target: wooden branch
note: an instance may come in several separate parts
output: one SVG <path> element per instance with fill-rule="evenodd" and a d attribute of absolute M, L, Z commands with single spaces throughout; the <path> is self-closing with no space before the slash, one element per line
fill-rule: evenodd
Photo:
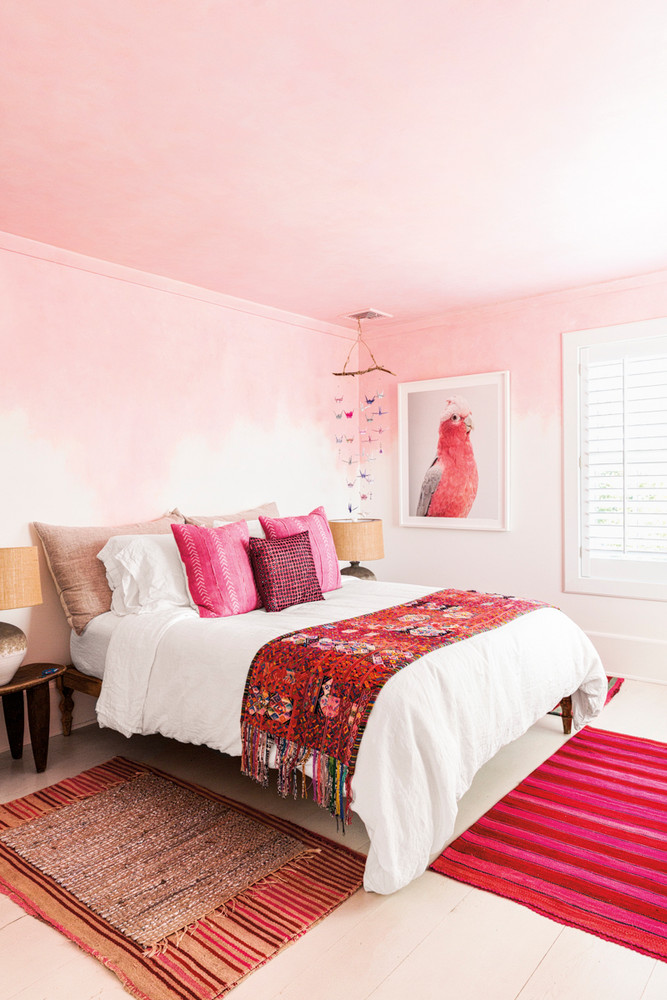
<path fill-rule="evenodd" d="M 395 377 L 395 373 L 379 365 L 376 364 L 364 370 L 354 371 L 349 371 L 333 372 L 332 374 L 337 377 L 344 376 L 351 376 L 351 377 L 363 375 L 376 371 L 384 372 Z"/>
<path fill-rule="evenodd" d="M 376 371 L 382 372 L 396 377 L 394 373 L 378 364 L 370 348 L 363 339 L 360 319 L 357 317 L 358 335 L 357 340 L 352 346 L 346 358 L 342 372 L 333 372 L 332 374 L 336 377 L 348 376 L 353 377 L 364 375 Z M 367 350 L 374 365 L 364 370 L 347 371 L 347 364 L 355 345 L 359 348 L 362 346 Z"/>

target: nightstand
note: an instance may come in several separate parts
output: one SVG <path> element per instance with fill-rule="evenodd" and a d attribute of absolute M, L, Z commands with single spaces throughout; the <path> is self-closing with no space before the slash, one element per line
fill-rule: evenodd
<path fill-rule="evenodd" d="M 50 711 L 49 681 L 65 671 L 65 665 L 50 663 L 30 663 L 21 665 L 10 682 L 0 688 L 0 695 L 12 759 L 21 759 L 23 752 L 24 718 L 23 691 L 26 693 L 29 729 L 36 772 L 42 772 L 46 769 L 48 750 Z"/>

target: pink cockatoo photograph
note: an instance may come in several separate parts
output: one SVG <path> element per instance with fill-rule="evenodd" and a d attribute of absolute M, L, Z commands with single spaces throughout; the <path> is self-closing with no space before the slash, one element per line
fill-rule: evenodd
<path fill-rule="evenodd" d="M 507 530 L 509 502 L 509 372 L 492 372 L 442 378 L 402 384 L 398 386 L 400 456 L 400 523 L 407 526 Z"/>
<path fill-rule="evenodd" d="M 416 512 L 417 516 L 430 517 L 464 518 L 469 515 L 477 494 L 479 482 L 479 475 L 470 434 L 474 427 L 470 405 L 464 397 L 453 394 L 447 401 L 440 419 L 435 458 L 424 476 Z"/>

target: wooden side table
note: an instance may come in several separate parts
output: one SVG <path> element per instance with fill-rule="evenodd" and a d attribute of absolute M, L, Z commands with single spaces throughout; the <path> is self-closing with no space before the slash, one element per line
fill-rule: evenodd
<path fill-rule="evenodd" d="M 34 761 L 37 772 L 42 772 L 46 769 L 48 750 L 50 711 L 49 682 L 64 672 L 65 666 L 61 664 L 47 663 L 31 663 L 22 665 L 9 683 L 0 687 L 0 694 L 12 759 L 21 759 L 23 751 L 24 719 L 23 692 L 26 692 L 28 719 Z"/>

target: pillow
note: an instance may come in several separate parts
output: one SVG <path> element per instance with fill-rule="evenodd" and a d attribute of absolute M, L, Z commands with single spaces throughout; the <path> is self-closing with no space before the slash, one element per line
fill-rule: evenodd
<path fill-rule="evenodd" d="M 323 600 L 323 594 L 319 584 L 308 532 L 304 531 L 281 539 L 271 540 L 252 537 L 249 541 L 249 550 L 257 588 L 267 612 L 277 612 L 294 605 Z"/>
<path fill-rule="evenodd" d="M 124 567 L 118 562 L 117 557 L 133 536 L 129 535 L 118 535 L 109 539 L 106 544 L 96 556 L 103 563 L 107 581 L 111 590 L 111 610 L 115 613 L 121 615 L 135 613 L 139 606 L 139 590 L 138 585 L 129 574 L 124 573 Z"/>
<path fill-rule="evenodd" d="M 273 502 L 269 502 L 256 508 L 245 510 L 230 514 L 208 515 L 193 515 L 184 517 L 185 523 L 209 527 L 214 527 L 216 521 L 228 523 L 233 522 L 255 520 L 262 516 L 278 517 L 278 506 Z"/>
<path fill-rule="evenodd" d="M 254 537 L 265 538 L 266 536 L 259 519 L 246 521 L 250 537 Z M 213 527 L 221 527 L 226 526 L 229 522 L 214 520 Z"/>
<path fill-rule="evenodd" d="M 178 515 L 172 514 L 147 522 L 108 527 L 81 527 L 59 526 L 36 522 L 34 526 L 43 546 L 48 566 L 69 625 L 79 636 L 92 618 L 111 609 L 112 594 L 106 578 L 104 566 L 97 558 L 97 554 L 104 546 L 110 537 L 117 535 L 156 534 L 170 533 L 172 523 L 179 520 Z"/>
<path fill-rule="evenodd" d="M 211 528 L 188 524 L 184 525 L 173 525 L 172 529 L 185 570 L 191 597 L 202 618 L 222 617 L 246 613 L 261 606 L 248 555 L 249 528 L 244 520 L 216 528 Z"/>
<path fill-rule="evenodd" d="M 318 580 L 322 591 L 325 593 L 342 587 L 341 573 L 333 539 L 324 508 L 320 506 L 307 515 L 281 518 L 258 517 L 265 531 L 267 539 L 279 539 L 308 530 Z"/>
<path fill-rule="evenodd" d="M 175 607 L 192 607 L 184 568 L 175 538 L 166 535 L 123 535 L 112 537 L 97 556 L 105 565 L 107 578 L 112 590 L 112 600 L 111 609 L 118 614 L 138 614 L 164 610 Z"/>

